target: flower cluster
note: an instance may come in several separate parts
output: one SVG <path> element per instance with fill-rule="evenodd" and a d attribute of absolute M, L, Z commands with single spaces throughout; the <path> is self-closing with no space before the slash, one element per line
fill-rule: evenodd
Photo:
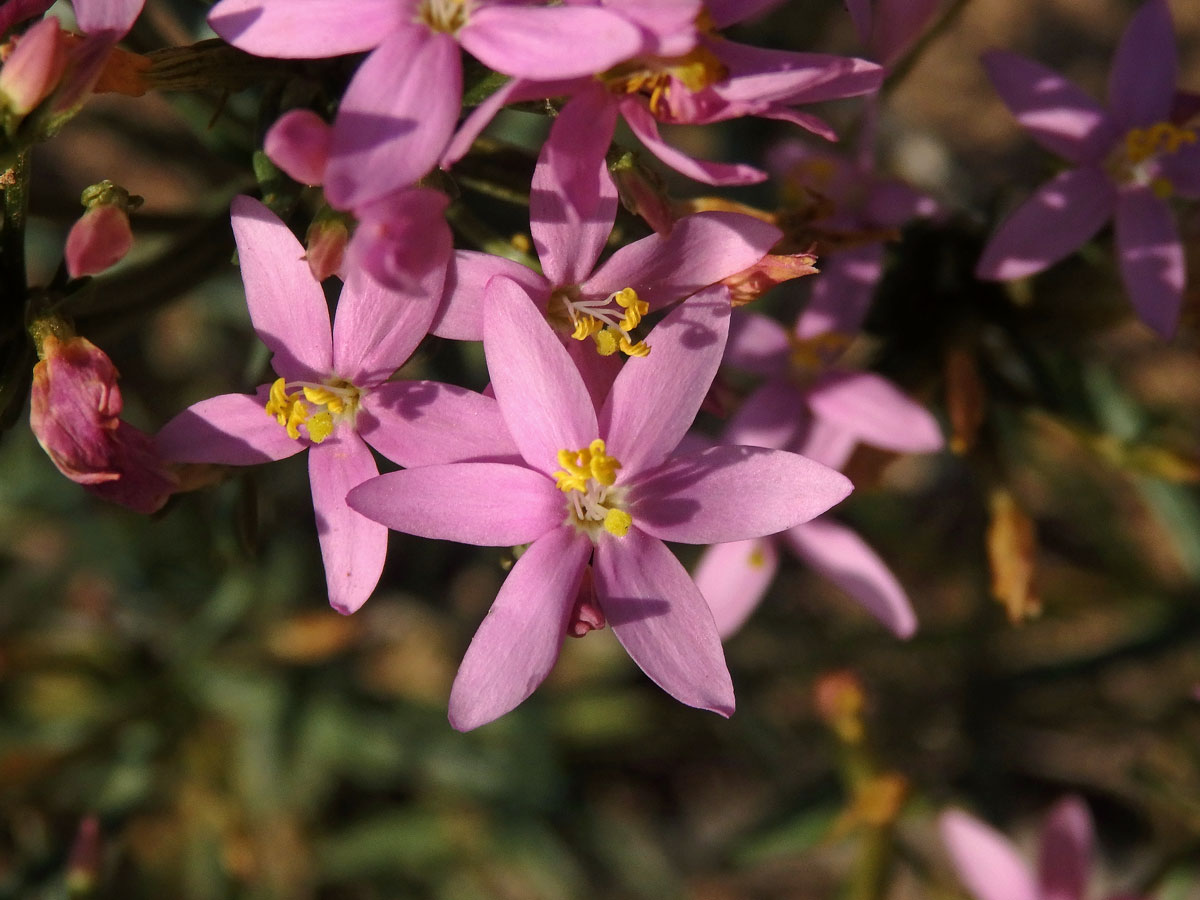
<path fill-rule="evenodd" d="M 775 4 L 758 0 L 571 0 L 565 3 L 464 0 L 220 0 L 207 21 L 227 44 L 255 57 L 312 60 L 363 54 L 340 97 L 294 94 L 266 128 L 262 149 L 276 167 L 317 198 L 306 248 L 268 201 L 240 195 L 232 203 L 233 229 L 251 322 L 272 355 L 273 376 L 253 392 L 204 398 L 169 421 L 152 441 L 122 421 L 112 367 L 91 344 L 46 339 L 35 382 L 32 427 L 66 474 L 140 511 L 155 511 L 178 489 L 180 465 L 253 466 L 306 451 L 329 602 L 343 614 L 359 610 L 381 580 L 390 530 L 470 544 L 524 548 L 465 656 L 450 698 L 451 723 L 464 730 L 492 721 L 524 700 L 553 667 L 563 638 L 607 625 L 650 678 L 683 703 L 729 715 L 735 700 L 721 645 L 762 598 L 778 565 L 774 536 L 857 599 L 899 637 L 913 634 L 917 617 L 895 575 L 853 530 L 820 516 L 852 490 L 842 471 L 859 443 L 899 453 L 934 453 L 944 445 L 939 422 L 891 381 L 842 359 L 863 326 L 885 267 L 885 246 L 910 219 L 943 215 L 939 203 L 875 169 L 871 112 L 853 160 L 790 140 L 776 147 L 769 164 L 791 195 L 775 214 L 718 201 L 673 205 L 657 186 L 613 161 L 618 120 L 665 166 L 703 186 L 749 185 L 769 177 L 750 163 L 698 160 L 663 139 L 659 124 L 702 126 L 750 116 L 774 120 L 830 140 L 834 130 L 805 104 L 871 95 L 931 17 L 935 3 L 849 3 L 865 47 L 881 61 L 759 48 L 736 42 L 725 30 Z M 1183 253 L 1167 198 L 1200 193 L 1195 118 L 1176 95 L 1173 35 L 1165 0 L 1146 0 L 1117 51 L 1107 111 L 1041 65 L 998 50 L 983 60 L 996 89 L 1037 140 L 1072 163 L 998 228 L 977 266 L 980 278 L 1024 278 L 1065 257 L 1115 215 L 1120 271 L 1140 317 L 1164 336 L 1176 329 L 1184 287 Z M 12 42 L 0 79 L 6 158 L 49 136 L 105 81 L 134 94 L 156 78 L 145 62 L 114 56 L 141 4 L 77 2 L 78 40 L 44 17 Z M 454 247 L 455 175 L 501 108 L 535 101 L 555 114 L 527 186 L 530 242 Z M 105 182 L 84 194 L 89 210 L 67 241 L 65 282 L 106 270 L 129 250 L 136 198 Z M 400 381 L 396 374 L 427 337 L 481 342 L 491 384 L 484 394 L 437 381 Z M 790 330 L 758 311 L 733 310 L 775 283 L 813 272 L 814 256 L 824 270 Z M 719 437 L 692 430 L 703 404 L 721 406 L 720 371 L 763 378 L 732 410 Z M 493 73 L 488 89 L 466 101 L 464 53 Z M 692 577 L 663 542 L 709 545 Z M 47 4 L 5 4 L 5 29 L 42 14 Z M 621 199 L 645 216 L 637 240 L 616 222 Z M 332 318 L 323 281 L 336 274 L 341 283 Z M 381 475 L 375 453 L 400 468 Z"/>

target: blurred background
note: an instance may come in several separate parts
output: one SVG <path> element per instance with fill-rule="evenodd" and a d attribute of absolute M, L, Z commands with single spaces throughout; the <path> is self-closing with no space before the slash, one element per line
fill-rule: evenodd
<path fill-rule="evenodd" d="M 725 647 L 740 706 L 730 721 L 681 706 L 646 680 L 607 629 L 567 643 L 553 676 L 515 712 L 469 735 L 453 732 L 444 714 L 456 666 L 511 564 L 511 554 L 392 535 L 386 576 L 366 608 L 346 619 L 328 609 L 303 456 L 229 477 L 209 490 L 178 496 L 150 519 L 103 504 L 57 474 L 20 418 L 0 446 L 0 898 L 252 898 L 258 900 L 673 898 L 965 898 L 936 834 L 935 816 L 950 804 L 968 808 L 1033 852 L 1043 813 L 1063 793 L 1082 794 L 1096 816 L 1100 856 L 1089 897 L 1142 891 L 1165 900 L 1200 899 L 1200 318 L 1194 296 L 1178 339 L 1164 343 L 1133 318 L 1116 274 L 1109 232 L 1038 278 L 1009 286 L 975 282 L 971 270 L 996 220 L 1054 172 L 1055 160 L 1028 140 L 986 82 L 977 55 L 994 46 L 1033 56 L 1102 98 L 1110 55 L 1136 4 L 1119 0 L 949 0 L 886 87 L 878 124 L 878 166 L 937 198 L 948 214 L 897 235 L 866 331 L 851 357 L 893 378 L 937 414 L 960 451 L 904 459 L 860 447 L 849 469 L 858 489 L 834 514 L 867 537 L 908 589 L 921 624 L 914 639 L 896 640 L 840 591 L 787 557 L 766 601 Z M 93 282 L 71 309 L 80 333 L 107 350 L 121 372 L 126 418 L 150 432 L 195 400 L 262 383 L 268 356 L 250 331 L 227 218 L 230 198 L 256 189 L 253 153 L 284 98 L 346 79 L 354 61 L 280 65 L 254 89 L 98 97 L 55 139 L 33 150 L 30 284 L 50 282 L 83 188 L 106 177 L 144 197 L 130 258 Z M 734 33 L 748 43 L 817 52 L 864 54 L 839 2 L 794 0 Z M 690 152 L 760 164 L 787 127 L 755 120 L 671 133 Z M 206 3 L 152 0 L 125 45 L 142 53 L 202 39 Z M 430 338 L 404 373 L 481 387 L 487 381 L 479 349 Z M 490 131 L 526 184 L 546 121 L 513 111 Z M 1176 0 L 1182 87 L 1200 90 L 1200 4 Z M 527 230 L 527 212 L 462 190 L 462 204 L 503 235 Z M 757 305 L 790 322 L 809 290 L 803 282 L 780 287 Z M 785 186 L 774 182 L 721 195 L 774 210 Z M 854 148 L 861 102 L 823 109 Z M 1192 205 L 1179 220 L 1197 272 L 1200 218 Z M 309 197 L 292 188 L 294 221 L 302 234 Z M 704 196 L 703 186 L 669 181 L 674 198 Z M 626 238 L 646 232 L 632 215 L 617 223 Z"/>

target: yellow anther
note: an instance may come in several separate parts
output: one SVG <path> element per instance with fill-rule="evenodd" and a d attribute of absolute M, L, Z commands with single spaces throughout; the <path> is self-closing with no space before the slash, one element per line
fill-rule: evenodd
<path fill-rule="evenodd" d="M 1160 153 L 1171 154 L 1176 152 L 1184 145 L 1196 142 L 1197 136 L 1193 130 L 1179 127 L 1169 122 L 1159 122 L 1145 128 L 1133 128 L 1125 135 L 1125 148 L 1126 156 L 1131 164 L 1136 165 Z"/>
<path fill-rule="evenodd" d="M 300 389 L 290 394 L 285 378 L 279 378 L 271 385 L 265 409 L 286 431 L 291 439 L 301 439 L 300 426 L 305 426 L 308 439 L 314 443 L 320 443 L 329 437 L 340 419 L 348 418 L 352 419 L 359 402 L 359 391 L 350 383 L 338 380 L 322 384 L 303 383 L 294 385 Z"/>
<path fill-rule="evenodd" d="M 748 557 L 747 562 L 750 567 L 756 569 L 762 569 L 766 564 L 766 556 L 761 548 L 755 548 Z"/>
<path fill-rule="evenodd" d="M 575 327 L 571 337 L 577 340 L 583 340 L 599 331 L 604 327 L 603 322 L 591 316 L 580 316 L 575 323 Z"/>
<path fill-rule="evenodd" d="M 638 325 L 643 317 L 649 310 L 648 302 L 640 300 L 635 290 L 631 286 L 614 293 L 613 298 L 620 307 L 626 310 L 624 317 L 619 326 L 624 331 L 630 331 Z"/>
<path fill-rule="evenodd" d="M 643 358 L 649 355 L 651 348 L 643 340 L 636 343 L 631 342 L 627 337 L 621 336 L 619 343 L 619 347 L 622 352 L 631 357 Z"/>
<path fill-rule="evenodd" d="M 601 439 L 596 439 L 590 444 L 587 452 L 590 476 L 604 486 L 612 486 L 616 478 L 616 471 L 621 468 L 621 464 L 614 458 L 607 455 L 605 451 L 605 442 Z"/>
<path fill-rule="evenodd" d="M 606 531 L 617 537 L 623 537 L 627 533 L 632 521 L 632 516 L 623 510 L 614 508 L 608 510 L 604 518 L 603 524 Z"/>

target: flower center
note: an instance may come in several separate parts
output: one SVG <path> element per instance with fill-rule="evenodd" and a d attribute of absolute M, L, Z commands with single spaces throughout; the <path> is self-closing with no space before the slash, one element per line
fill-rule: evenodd
<path fill-rule="evenodd" d="M 324 383 L 298 382 L 287 382 L 281 377 L 272 384 L 265 411 L 273 416 L 293 440 L 301 437 L 299 427 L 303 425 L 310 441 L 319 444 L 329 436 L 339 422 L 348 421 L 353 426 L 361 398 L 361 391 L 347 380 L 334 378 Z"/>
<path fill-rule="evenodd" d="M 652 349 L 642 341 L 634 341 L 631 333 L 648 311 L 648 303 L 639 299 L 635 290 L 629 286 L 601 299 L 587 299 L 580 297 L 576 287 L 556 289 L 551 298 L 548 315 L 552 323 L 564 330 L 571 329 L 571 337 L 581 341 L 591 337 L 602 356 L 609 356 L 619 350 L 629 356 L 646 357 Z"/>
<path fill-rule="evenodd" d="M 601 528 L 616 537 L 624 537 L 632 522 L 632 516 L 620 506 L 620 490 L 613 487 L 621 463 L 616 459 L 606 454 L 604 440 L 598 438 L 580 450 L 563 449 L 558 452 L 557 460 L 562 469 L 553 473 L 558 487 L 567 497 L 567 521 L 595 540 Z"/>
<path fill-rule="evenodd" d="M 682 112 L 673 101 L 681 99 L 673 95 L 685 92 L 695 94 L 728 77 L 730 71 L 714 52 L 703 46 L 698 46 L 683 56 L 669 58 L 649 56 L 616 67 L 601 77 L 613 94 L 640 94 L 646 97 L 650 111 L 656 116 L 676 119 Z"/>
<path fill-rule="evenodd" d="M 1183 146 L 1197 142 L 1196 130 L 1191 127 L 1182 127 L 1163 120 L 1143 128 L 1130 129 L 1110 159 L 1108 165 L 1109 173 L 1117 183 L 1150 186 L 1156 194 L 1165 199 L 1173 193 L 1174 187 L 1157 164 L 1163 157 L 1177 153 Z"/>
<path fill-rule="evenodd" d="M 800 338 L 790 331 L 788 337 L 791 348 L 789 357 L 793 373 L 802 380 L 807 380 L 822 371 L 839 356 L 843 353 L 851 342 L 851 336 L 837 331 L 829 331 L 806 338 Z"/>
<path fill-rule="evenodd" d="M 421 0 L 417 12 L 416 21 L 425 25 L 434 31 L 455 35 L 466 23 L 475 5 L 475 0 Z"/>

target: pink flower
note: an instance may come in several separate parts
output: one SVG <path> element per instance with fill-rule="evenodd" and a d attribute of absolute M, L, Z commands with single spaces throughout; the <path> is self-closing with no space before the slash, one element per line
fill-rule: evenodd
<path fill-rule="evenodd" d="M 1089 872 L 1092 868 L 1093 828 L 1091 816 L 1085 803 L 1077 797 L 1066 797 L 1055 805 L 1048 816 L 1042 835 L 1036 874 L 1021 858 L 1016 849 L 1005 837 L 984 823 L 962 811 L 952 810 L 943 813 L 939 821 L 941 834 L 955 868 L 971 895 L 978 900 L 1084 900 Z"/>
<path fill-rule="evenodd" d="M 1067 79 L 1033 61 L 997 50 L 983 57 L 990 78 L 1007 106 L 1037 141 L 1075 166 L 1045 184 L 1002 223 L 990 240 L 976 269 L 980 278 L 1002 280 L 1029 277 L 1067 256 L 1097 233 L 1113 216 L 1121 275 L 1139 318 L 1161 335 L 1169 338 L 1177 327 L 1186 279 L 1184 252 L 1166 198 L 1174 193 L 1191 198 L 1200 197 L 1200 147 L 1194 121 L 1177 122 L 1172 118 L 1177 67 L 1173 28 L 1167 0 L 1147 0 L 1130 22 L 1117 49 L 1109 78 L 1109 109 L 1103 108 Z"/>
<path fill-rule="evenodd" d="M 450 696 L 450 722 L 462 731 L 487 723 L 520 704 L 551 671 L 566 633 L 585 630 L 600 619 L 592 613 L 574 621 L 580 583 L 591 560 L 596 605 L 632 658 L 660 687 L 685 704 L 729 715 L 735 706 L 732 686 L 712 617 L 695 585 L 662 541 L 694 543 L 741 539 L 780 530 L 822 512 L 850 492 L 847 479 L 798 455 L 756 448 L 720 447 L 690 455 L 670 455 L 692 422 L 719 364 L 727 333 L 730 303 L 725 288 L 708 289 L 680 305 L 649 334 L 654 353 L 627 361 L 598 413 L 571 359 L 527 294 L 512 280 L 497 276 L 486 286 L 484 348 L 499 408 L 523 458 L 523 464 L 467 463 L 390 472 L 350 492 L 350 506 L 392 528 L 421 536 L 489 546 L 532 544 L 515 565 L 466 653 Z"/>
<path fill-rule="evenodd" d="M 653 351 L 653 345 L 630 334 L 644 315 L 665 307 L 758 262 L 782 235 L 776 228 L 750 216 L 723 212 L 703 213 L 679 219 L 668 236 L 654 234 L 620 248 L 604 264 L 596 266 L 616 219 L 617 193 L 604 162 L 604 146 L 590 138 L 612 126 L 614 112 L 609 106 L 580 103 L 567 107 L 557 119 L 538 159 L 530 193 L 530 228 L 544 275 L 509 260 L 475 251 L 456 251 L 443 307 L 431 330 L 436 334 L 458 340 L 477 340 L 483 335 L 483 288 L 494 275 L 504 275 L 518 282 L 571 345 L 571 350 L 598 404 L 611 383 L 619 353 L 640 354 Z M 597 356 L 596 350 L 608 357 L 611 366 Z"/>
<path fill-rule="evenodd" d="M 883 71 L 878 65 L 861 59 L 756 48 L 726 39 L 715 31 L 734 24 L 769 4 L 709 1 L 705 7 L 712 31 L 702 31 L 690 52 L 673 56 L 644 55 L 624 63 L 595 78 L 551 82 L 518 77 L 491 96 L 470 115 L 442 158 L 446 165 L 465 154 L 474 138 L 505 103 L 551 96 L 571 96 L 567 109 L 574 104 L 606 105 L 605 120 L 614 124 L 618 112 L 641 142 L 666 165 L 699 182 L 716 185 L 747 184 L 764 180 L 767 174 L 751 166 L 695 160 L 669 145 L 659 134 L 658 123 L 701 125 L 750 115 L 791 122 L 832 140 L 837 136 L 820 118 L 797 109 L 796 105 L 863 95 L 879 88 Z M 612 140 L 612 124 L 605 130 L 596 129 L 592 138 L 605 149 Z"/>
<path fill-rule="evenodd" d="M 437 304 L 445 268 L 436 261 L 449 252 L 450 236 L 444 222 L 426 232 L 424 245 L 426 266 L 411 272 L 418 289 L 406 296 L 383 290 L 374 281 L 352 272 L 341 294 L 332 328 L 323 291 L 305 263 L 303 248 L 282 222 L 256 200 L 241 196 L 234 201 L 232 219 L 251 318 L 259 338 L 273 351 L 272 365 L 280 377 L 272 384 L 260 386 L 256 395 L 227 394 L 202 401 L 169 421 L 156 438 L 163 455 L 176 461 L 247 465 L 282 459 L 308 449 L 314 506 L 331 605 L 340 612 L 352 613 L 366 601 L 378 581 L 386 555 L 387 529 L 351 510 L 344 501 L 348 489 L 379 473 L 367 444 L 404 466 L 483 456 L 512 456 L 516 451 L 505 438 L 494 400 L 437 383 L 388 381 L 426 333 Z"/>
<path fill-rule="evenodd" d="M 825 369 L 821 338 L 804 340 L 767 317 L 741 311 L 734 316 L 726 356 L 727 365 L 768 376 L 767 380 L 748 397 L 725 429 L 724 442 L 791 450 L 835 469 L 843 467 L 859 442 L 899 452 L 933 452 L 944 446 L 940 428 L 935 418 L 885 379 L 872 373 Z M 857 533 L 826 516 L 795 525 L 776 537 L 714 546 L 705 552 L 695 570 L 695 580 L 712 609 L 722 638 L 734 634 L 762 600 L 778 569 L 778 545 L 780 541 L 800 559 L 842 589 L 899 637 L 910 637 L 918 624 L 905 590 L 878 554 Z M 798 330 L 806 319 L 807 312 L 797 321 Z M 838 351 L 845 344 L 833 342 Z"/>
<path fill-rule="evenodd" d="M 118 372 L 107 355 L 84 337 L 61 338 L 48 333 L 39 340 L 40 361 L 34 367 L 30 409 L 30 426 L 40 445 L 63 475 L 105 500 L 148 515 L 158 510 L 178 487 L 177 479 L 155 448 L 151 437 L 119 418 L 124 404 L 117 384 Z"/>
<path fill-rule="evenodd" d="M 639 52 L 643 39 L 639 27 L 603 9 L 471 0 L 221 0 L 209 14 L 209 25 L 228 42 L 252 54 L 293 58 L 318 58 L 372 50 L 355 74 L 343 98 L 334 124 L 324 185 L 330 203 L 340 209 L 355 209 L 416 181 L 434 165 L 450 137 L 461 110 L 462 76 L 458 45 L 491 68 L 508 75 L 541 79 L 587 77 Z"/>

